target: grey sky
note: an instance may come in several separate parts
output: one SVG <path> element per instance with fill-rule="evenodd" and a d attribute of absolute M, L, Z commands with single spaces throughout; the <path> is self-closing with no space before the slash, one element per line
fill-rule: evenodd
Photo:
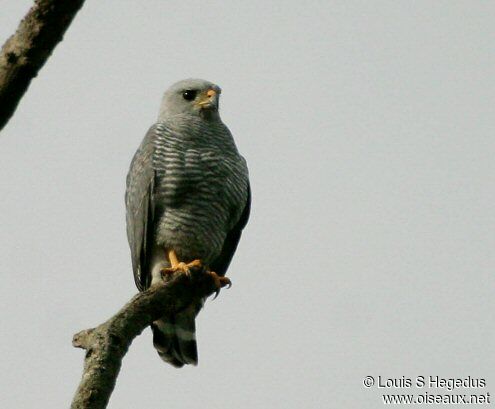
<path fill-rule="evenodd" d="M 222 86 L 221 111 L 250 167 L 253 201 L 252 217 L 228 274 L 235 285 L 205 307 L 198 318 L 199 366 L 177 370 L 161 362 L 153 347 L 149 330 L 135 341 L 125 359 L 109 408 L 328 408 L 382 408 L 381 390 L 361 386 L 365 375 L 396 377 L 406 376 L 485 377 L 488 386 L 477 393 L 491 392 L 495 399 L 494 339 L 495 199 L 495 79 L 495 4 L 488 1 L 306 1 L 302 2 L 88 1 L 33 84 L 0 137 L 0 235 L 1 399 L 3 408 L 68 407 L 82 372 L 83 352 L 71 347 L 72 334 L 104 321 L 135 293 L 125 232 L 123 200 L 125 177 L 132 155 L 157 114 L 162 93 L 174 81 L 193 76 L 210 80 Z M 1 0 L 0 39 L 8 38 L 31 4 L 31 0 Z"/>

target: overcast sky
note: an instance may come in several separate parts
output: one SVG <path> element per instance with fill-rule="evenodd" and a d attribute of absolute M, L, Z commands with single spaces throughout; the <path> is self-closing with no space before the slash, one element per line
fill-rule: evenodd
<path fill-rule="evenodd" d="M 198 318 L 199 366 L 177 370 L 163 363 L 154 350 L 149 329 L 135 341 L 125 359 L 109 408 L 191 408 L 214 409 L 383 408 L 380 388 L 363 388 L 364 376 L 391 378 L 429 376 L 486 378 L 487 386 L 474 392 L 495 394 L 494 324 L 495 296 L 495 137 L 495 3 L 487 1 L 144 1 L 88 0 L 50 59 L 30 87 L 11 121 L 0 135 L 0 232 L 1 406 L 7 408 L 68 408 L 82 372 L 83 352 L 70 346 L 73 333 L 105 321 L 135 293 L 125 229 L 124 200 L 125 178 L 130 160 L 148 127 L 155 121 L 163 92 L 172 82 L 189 77 L 205 78 L 222 86 L 221 113 L 249 164 L 253 194 L 252 216 L 228 274 L 234 285 L 204 307 Z M 30 6 L 31 0 L 0 0 L 0 39 L 6 40 Z M 403 391 L 417 394 L 426 391 L 412 388 Z"/>

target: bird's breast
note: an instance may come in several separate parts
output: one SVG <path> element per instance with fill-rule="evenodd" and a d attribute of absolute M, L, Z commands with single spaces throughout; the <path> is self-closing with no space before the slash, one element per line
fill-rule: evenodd
<path fill-rule="evenodd" d="M 156 235 L 157 241 L 191 253 L 195 257 L 210 258 L 220 252 L 227 233 L 239 217 L 246 199 L 247 181 L 244 159 L 236 153 L 223 152 L 217 149 L 198 149 L 181 147 L 167 146 L 157 151 L 160 156 L 156 171 L 155 202 L 160 209 Z"/>

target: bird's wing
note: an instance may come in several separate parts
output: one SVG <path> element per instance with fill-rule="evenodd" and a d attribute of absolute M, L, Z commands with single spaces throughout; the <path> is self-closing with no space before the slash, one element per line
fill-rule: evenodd
<path fill-rule="evenodd" d="M 211 264 L 210 268 L 219 275 L 224 276 L 229 266 L 233 256 L 237 248 L 243 229 L 247 223 L 250 214 L 251 200 L 251 192 L 249 182 L 248 183 L 248 193 L 245 205 L 243 211 L 239 220 L 233 228 L 229 232 L 224 242 L 220 256 L 215 259 Z"/>
<path fill-rule="evenodd" d="M 151 251 L 153 244 L 153 228 L 154 200 L 153 196 L 155 176 L 155 172 L 153 166 L 153 160 L 154 146 L 153 139 L 156 131 L 155 127 L 151 127 L 134 156 L 127 177 L 127 183 L 125 196 L 126 210 L 127 234 L 131 252 L 133 271 L 135 282 L 137 287 L 141 291 L 149 287 L 151 278 L 149 272 L 148 264 L 151 257 Z"/>

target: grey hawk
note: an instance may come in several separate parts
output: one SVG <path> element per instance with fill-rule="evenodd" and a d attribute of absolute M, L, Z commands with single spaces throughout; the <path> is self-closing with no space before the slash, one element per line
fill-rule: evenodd
<path fill-rule="evenodd" d="M 127 235 L 130 246 L 135 283 L 140 291 L 147 289 L 150 285 L 161 282 L 172 272 L 187 272 L 191 266 L 202 264 L 215 276 L 218 285 L 222 286 L 230 282 L 225 275 L 249 216 L 250 210 L 250 188 L 246 161 L 239 153 L 229 130 L 219 117 L 219 98 L 221 91 L 217 85 L 204 80 L 188 79 L 176 83 L 165 92 L 157 121 L 148 131 L 132 160 L 127 178 L 127 185 L 125 198 L 126 206 Z M 195 318 L 205 302 L 200 300 L 174 316 L 166 315 L 152 324 L 154 346 L 163 360 L 177 367 L 181 367 L 185 364 L 197 364 L 197 349 L 195 333 Z"/>

